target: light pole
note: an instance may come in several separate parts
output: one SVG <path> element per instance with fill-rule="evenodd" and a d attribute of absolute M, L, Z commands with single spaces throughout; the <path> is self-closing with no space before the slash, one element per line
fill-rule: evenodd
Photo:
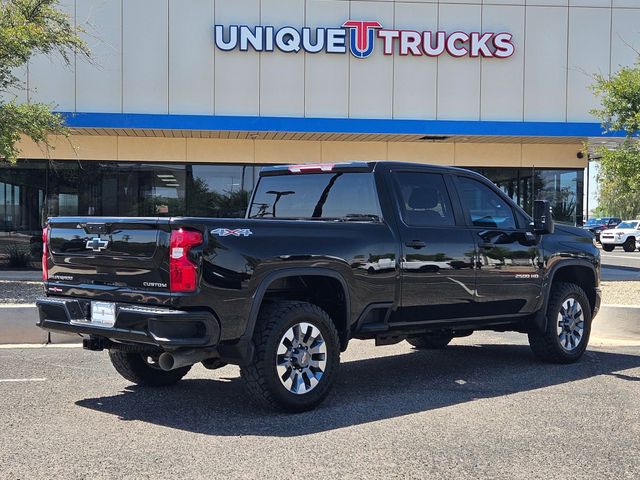
<path fill-rule="evenodd" d="M 589 210 L 590 190 L 590 181 L 591 177 L 590 172 L 590 168 L 591 163 L 600 160 L 601 156 L 594 155 L 590 153 L 588 155 L 587 167 L 586 172 L 587 176 L 586 183 L 587 183 L 586 188 L 586 210 L 584 218 L 586 223 L 589 218 L 589 214 L 590 208 Z"/>

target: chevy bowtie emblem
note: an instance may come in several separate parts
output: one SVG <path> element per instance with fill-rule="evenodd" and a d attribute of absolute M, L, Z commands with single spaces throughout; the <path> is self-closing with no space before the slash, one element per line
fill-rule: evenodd
<path fill-rule="evenodd" d="M 90 240 L 88 240 L 86 244 L 86 248 L 91 250 L 95 252 L 99 252 L 107 248 L 109 242 L 98 237 L 95 237 Z"/>

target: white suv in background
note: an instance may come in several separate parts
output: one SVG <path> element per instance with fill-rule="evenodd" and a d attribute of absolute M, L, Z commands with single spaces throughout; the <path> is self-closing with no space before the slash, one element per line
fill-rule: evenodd
<path fill-rule="evenodd" d="M 633 252 L 636 248 L 636 242 L 640 243 L 640 221 L 636 220 L 628 220 L 620 223 L 613 229 L 603 230 L 600 234 L 600 240 L 603 250 L 608 252 L 613 251 L 616 246 L 622 246 L 625 252 Z"/>

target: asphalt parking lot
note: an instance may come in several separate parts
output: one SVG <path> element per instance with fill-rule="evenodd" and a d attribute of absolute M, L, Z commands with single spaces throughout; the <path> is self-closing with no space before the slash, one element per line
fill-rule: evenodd
<path fill-rule="evenodd" d="M 626 267 L 635 268 L 640 270 L 640 251 L 630 252 L 626 252 L 621 248 L 617 248 L 610 252 L 606 252 L 601 249 L 601 256 L 603 265 L 615 267 Z"/>
<path fill-rule="evenodd" d="M 345 356 L 334 394 L 317 411 L 296 415 L 275 414 L 248 404 L 235 366 L 211 372 L 197 365 L 179 385 L 161 390 L 134 387 L 114 372 L 105 353 L 87 352 L 77 348 L 0 349 L 0 478 L 307 478 L 640 478 L 640 336 L 619 341 L 597 338 L 581 362 L 571 366 L 546 365 L 534 360 L 523 335 L 482 333 L 458 340 L 448 351 L 414 351 L 406 342 L 376 349 L 371 342 L 354 341 Z"/>
<path fill-rule="evenodd" d="M 602 269 L 602 279 L 605 281 L 611 280 L 616 281 L 627 281 L 640 280 L 640 251 L 630 252 L 624 252 L 621 248 L 617 248 L 612 252 L 606 252 L 601 249 Z"/>

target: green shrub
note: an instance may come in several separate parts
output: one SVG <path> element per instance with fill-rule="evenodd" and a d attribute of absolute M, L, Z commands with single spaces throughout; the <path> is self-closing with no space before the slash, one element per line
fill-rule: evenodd
<path fill-rule="evenodd" d="M 30 249 L 26 247 L 18 244 L 12 244 L 7 248 L 6 252 L 8 255 L 8 266 L 11 268 L 23 268 L 29 266 L 31 259 L 31 254 Z"/>

